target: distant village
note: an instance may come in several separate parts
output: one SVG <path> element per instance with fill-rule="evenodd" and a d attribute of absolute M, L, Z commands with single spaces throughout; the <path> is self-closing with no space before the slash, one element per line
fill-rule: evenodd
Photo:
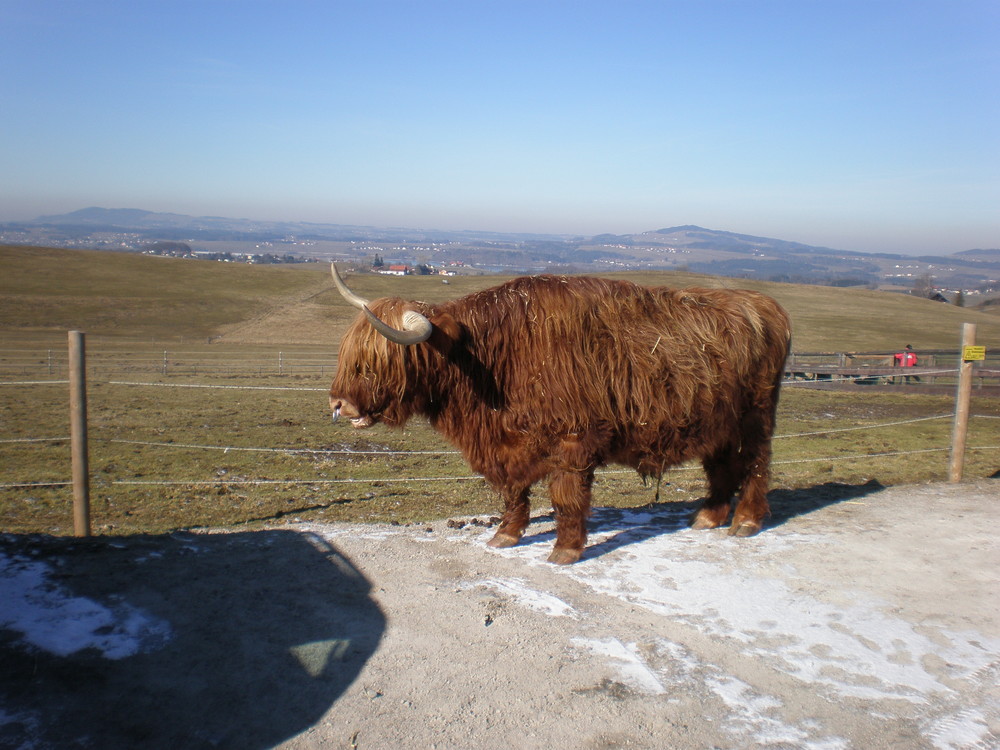
<path fill-rule="evenodd" d="M 254 264 L 275 264 L 306 263 L 319 262 L 314 258 L 301 257 L 289 254 L 225 252 L 197 251 L 191 248 L 188 244 L 180 242 L 161 241 L 142 246 L 141 254 L 162 257 L 190 258 L 223 262 Z"/>
<path fill-rule="evenodd" d="M 142 246 L 140 252 L 145 255 L 178 258 L 187 258 L 231 263 L 266 264 L 318 263 L 319 258 L 288 254 L 239 252 L 218 252 L 195 250 L 186 243 L 181 242 L 161 241 Z M 451 261 L 445 266 L 441 266 L 422 263 L 412 265 L 400 263 L 387 263 L 381 255 L 376 253 L 369 269 L 375 273 L 398 276 L 421 275 L 456 276 L 459 268 L 466 268 L 466 263 L 459 261 Z"/>
<path fill-rule="evenodd" d="M 918 257 L 887 253 L 865 255 L 684 225 L 630 235 L 598 235 L 591 238 L 508 235 L 469 236 L 457 233 L 309 225 L 264 226 L 245 220 L 163 215 L 164 226 L 117 226 L 113 221 L 122 219 L 113 210 L 93 208 L 38 223 L 0 223 L 0 243 L 135 252 L 151 256 L 187 258 L 237 264 L 287 264 L 345 262 L 374 273 L 397 276 L 556 273 L 602 273 L 608 271 L 666 270 L 777 282 L 865 288 L 907 293 L 960 305 L 972 305 L 1000 299 L 1000 249 L 968 250 L 947 255 Z M 160 215 L 139 211 L 143 222 L 153 221 Z"/>
<path fill-rule="evenodd" d="M 457 261 L 450 263 L 447 268 L 425 264 L 419 264 L 412 266 L 405 264 L 386 264 L 384 260 L 380 255 L 376 254 L 371 267 L 372 271 L 379 274 L 399 276 L 412 275 L 428 275 L 451 276 L 457 275 L 455 268 L 464 267 L 464 263 Z"/>

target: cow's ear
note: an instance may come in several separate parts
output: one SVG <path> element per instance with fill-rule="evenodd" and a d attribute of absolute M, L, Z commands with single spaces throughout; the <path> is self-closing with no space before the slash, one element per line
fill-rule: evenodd
<path fill-rule="evenodd" d="M 447 355 L 460 339 L 461 335 L 461 327 L 450 314 L 444 313 L 435 316 L 431 319 L 434 327 L 430 338 L 429 343 L 442 354 Z"/>

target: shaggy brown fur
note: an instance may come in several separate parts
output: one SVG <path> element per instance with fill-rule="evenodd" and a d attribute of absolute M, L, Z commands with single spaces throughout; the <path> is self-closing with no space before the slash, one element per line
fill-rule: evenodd
<path fill-rule="evenodd" d="M 438 306 L 386 297 L 371 303 L 371 311 L 397 328 L 405 310 L 418 310 L 435 324 L 429 341 L 407 348 L 386 340 L 360 315 L 342 340 L 338 371 L 331 387 L 331 406 L 362 427 L 377 421 L 400 426 L 417 413 L 425 416 L 504 497 L 505 514 L 491 545 L 516 545 L 529 522 L 529 488 L 547 476 L 557 520 L 557 540 L 550 560 L 564 564 L 579 559 L 585 544 L 594 469 L 610 461 L 633 467 L 644 476 L 660 477 L 667 468 L 690 459 L 701 459 L 708 478 L 709 496 L 692 521 L 697 529 L 725 524 L 734 492 L 741 492 L 729 533 L 742 536 L 757 533 L 768 510 L 766 496 L 776 403 L 790 340 L 790 323 L 784 310 L 769 297 L 749 291 L 647 288 L 626 282 L 583 277 L 528 276 Z"/>

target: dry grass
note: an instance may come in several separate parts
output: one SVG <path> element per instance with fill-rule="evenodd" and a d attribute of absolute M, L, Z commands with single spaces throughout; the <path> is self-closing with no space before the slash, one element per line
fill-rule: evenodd
<path fill-rule="evenodd" d="M 426 425 L 416 421 L 403 431 L 380 427 L 357 432 L 345 424 L 331 425 L 325 402 L 326 379 L 315 377 L 216 378 L 200 375 L 197 383 L 256 387 L 267 384 L 308 390 L 215 390 L 91 383 L 89 396 L 93 518 L 96 532 L 113 534 L 158 533 L 180 528 L 267 524 L 282 520 L 416 522 L 442 517 L 498 513 L 498 500 L 480 479 L 471 479 L 467 465 Z M 824 434 L 777 438 L 775 446 L 774 488 L 799 489 L 835 482 L 860 485 L 872 479 L 884 485 L 941 481 L 947 477 L 950 418 L 847 432 L 826 431 L 872 426 L 950 413 L 954 406 L 948 396 L 849 394 L 786 388 L 779 411 L 778 435 Z M 4 438 L 65 436 L 68 432 L 64 386 L 6 387 L 2 418 Z M 7 531 L 63 534 L 71 532 L 70 488 L 35 486 L 0 490 L 0 527 Z M 66 482 L 70 474 L 68 444 L 53 443 L 3 444 L 3 482 Z M 973 418 L 970 447 L 994 446 L 993 450 L 969 452 L 967 477 L 988 477 L 1000 467 L 1000 399 L 976 399 L 972 413 L 993 416 Z M 598 476 L 595 502 L 607 506 L 641 506 L 653 501 L 653 492 L 634 473 L 610 466 Z M 669 473 L 660 497 L 665 500 L 693 500 L 701 494 L 704 482 L 698 467 L 682 467 Z M 145 378 L 172 384 L 191 378 Z M 544 487 L 538 490 L 540 505 L 547 503 Z"/>
<path fill-rule="evenodd" d="M 0 348 L 15 345 L 64 346 L 66 329 L 86 330 L 91 339 L 111 346 L 140 344 L 203 345 L 211 338 L 214 346 L 251 347 L 334 347 L 354 312 L 334 291 L 326 265 L 256 266 L 140 256 L 133 254 L 0 246 Z M 794 351 L 863 351 L 895 348 L 910 342 L 918 349 L 957 348 L 963 322 L 977 322 L 979 342 L 994 350 L 1000 349 L 1000 321 L 997 316 L 902 295 L 861 290 L 749 281 L 672 272 L 608 274 L 649 285 L 751 288 L 774 296 L 792 315 Z M 506 277 L 488 276 L 452 277 L 446 285 L 437 277 L 392 277 L 355 273 L 348 280 L 358 294 L 370 298 L 391 295 L 434 302 L 457 297 L 501 282 Z"/>
<path fill-rule="evenodd" d="M 95 532 L 111 534 L 158 533 L 180 528 L 270 524 L 287 520 L 417 522 L 450 516 L 487 515 L 499 511 L 497 498 L 427 425 L 416 422 L 401 432 L 379 427 L 361 432 L 329 422 L 325 393 L 331 375 L 230 372 L 114 372 L 101 366 L 90 378 L 92 513 Z M 48 347 L 64 352 L 67 327 L 88 330 L 88 352 L 94 364 L 123 351 L 158 359 L 165 348 L 183 348 L 193 358 L 245 358 L 285 351 L 333 352 L 338 335 L 354 312 L 331 293 L 325 268 L 267 268 L 157 259 L 115 254 L 0 248 L 5 273 L 0 282 L 0 363 L 15 348 L 38 368 Z M 862 484 L 873 480 L 885 485 L 946 479 L 951 425 L 949 418 L 849 432 L 826 432 L 951 413 L 951 397 L 817 392 L 788 387 L 779 409 L 779 436 L 824 431 L 822 435 L 779 437 L 775 444 L 774 486 L 779 489 L 815 488 L 830 483 Z M 747 283 L 775 296 L 790 310 L 796 329 L 796 349 L 865 349 L 895 346 L 904 337 L 920 347 L 953 347 L 965 311 L 905 297 L 822 288 Z M 65 534 L 71 532 L 70 488 L 46 484 L 69 481 L 69 444 L 55 440 L 41 443 L 0 443 L 0 484 L 31 483 L 0 489 L 0 530 Z M 68 436 L 66 385 L 0 386 L 0 441 Z M 499 282 L 497 277 L 455 278 L 448 286 L 433 278 L 390 278 L 356 275 L 350 280 L 358 293 L 371 298 L 393 292 L 434 302 Z M 991 476 L 1000 466 L 1000 399 L 976 398 L 969 445 L 994 449 L 968 453 L 967 477 Z M 652 502 L 654 492 L 633 473 L 609 466 L 598 478 L 594 497 L 598 505 L 637 506 Z M 665 477 L 662 500 L 692 500 L 701 494 L 704 479 L 696 467 L 681 467 Z M 676 274 L 643 274 L 643 283 L 736 285 L 732 280 L 695 278 Z M 115 385 L 112 381 L 136 381 L 187 384 L 230 386 L 218 389 Z M 980 342 L 1000 347 L 1000 321 L 990 318 L 992 326 L 980 323 Z M 298 388 L 303 390 L 248 390 L 231 386 Z M 895 330 L 884 322 L 905 318 L 907 327 Z M 46 304 L 27 312 L 26 301 L 42 299 Z M 539 487 L 538 504 L 547 504 L 545 489 Z M 20 380 L 5 369 L 2 381 Z M 349 455 L 344 450 L 381 452 Z"/>

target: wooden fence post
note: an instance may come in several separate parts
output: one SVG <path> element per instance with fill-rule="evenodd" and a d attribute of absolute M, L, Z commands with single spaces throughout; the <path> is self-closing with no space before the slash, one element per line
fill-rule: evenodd
<path fill-rule="evenodd" d="M 81 537 L 91 536 L 90 518 L 88 445 L 85 344 L 85 333 L 78 331 L 69 331 L 69 350 L 70 408 L 73 498 L 74 535 Z"/>
<path fill-rule="evenodd" d="M 974 346 L 976 337 L 976 325 L 971 323 L 964 323 L 963 328 L 962 343 L 961 347 L 962 351 L 959 356 L 960 365 L 959 380 L 957 390 L 955 416 L 953 430 L 949 481 L 953 483 L 962 482 L 971 395 L 973 362 L 964 360 L 964 352 L 966 347 Z"/>

